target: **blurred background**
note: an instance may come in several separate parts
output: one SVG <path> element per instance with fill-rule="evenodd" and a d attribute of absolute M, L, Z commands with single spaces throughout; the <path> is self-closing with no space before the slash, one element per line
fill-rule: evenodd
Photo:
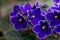
<path fill-rule="evenodd" d="M 0 0 L 0 40 L 38 40 L 35 35 L 30 35 L 28 34 L 24 31 L 16 31 L 13 29 L 13 25 L 9 22 L 9 14 L 12 10 L 14 5 L 16 4 L 20 4 L 18 5 L 23 4 L 26 2 L 30 2 L 32 5 L 37 1 L 39 1 L 41 9 L 45 11 L 47 11 L 47 8 L 53 5 L 53 3 L 54 5 L 53 0 Z M 48 7 L 44 7 L 44 4 L 48 5 L 46 6 Z M 52 37 L 52 39 L 49 37 L 51 40 L 53 40 L 54 37 Z M 26 36 L 26 34 L 27 34 L 27 35 Z"/>

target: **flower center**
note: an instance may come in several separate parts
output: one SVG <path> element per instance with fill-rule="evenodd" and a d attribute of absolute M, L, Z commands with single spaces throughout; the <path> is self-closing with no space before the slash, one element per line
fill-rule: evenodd
<path fill-rule="evenodd" d="M 32 14 L 31 18 L 35 18 L 34 14 L 33 16 Z"/>
<path fill-rule="evenodd" d="M 45 29 L 47 27 L 44 25 L 43 24 L 42 29 Z"/>
<path fill-rule="evenodd" d="M 22 22 L 22 18 L 21 19 L 20 17 L 19 22 Z"/>
<path fill-rule="evenodd" d="M 58 15 L 55 15 L 54 18 L 57 19 L 58 17 Z"/>

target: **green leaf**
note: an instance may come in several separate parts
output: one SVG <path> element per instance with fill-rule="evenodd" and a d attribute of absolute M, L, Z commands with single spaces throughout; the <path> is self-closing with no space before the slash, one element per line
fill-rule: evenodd
<path fill-rule="evenodd" d="M 26 30 L 16 31 L 12 30 L 12 31 L 7 32 L 5 35 L 8 40 L 37 40 L 37 37 L 36 39 L 35 35 L 30 35 Z"/>
<path fill-rule="evenodd" d="M 55 37 L 51 36 L 50 36 L 46 39 L 49 40 L 55 40 Z"/>
<path fill-rule="evenodd" d="M 0 38 L 0 40 L 8 40 L 4 37 L 2 38 Z"/>
<path fill-rule="evenodd" d="M 5 32 L 6 32 L 13 29 L 13 26 L 11 24 L 6 21 L 2 19 L 0 19 L 0 30 L 4 31 Z"/>

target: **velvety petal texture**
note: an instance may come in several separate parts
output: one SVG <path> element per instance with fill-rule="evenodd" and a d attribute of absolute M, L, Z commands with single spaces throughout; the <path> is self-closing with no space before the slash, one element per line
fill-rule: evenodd
<path fill-rule="evenodd" d="M 13 11 L 14 10 L 15 12 L 19 11 L 19 5 L 14 5 Z"/>
<path fill-rule="evenodd" d="M 10 15 L 10 16 L 14 16 L 18 13 L 14 11 L 15 12 L 11 12 Z"/>
<path fill-rule="evenodd" d="M 40 21 L 40 23 L 36 25 L 34 25 L 32 29 L 34 33 L 35 32 L 36 33 L 38 38 L 40 39 L 44 39 L 47 35 L 48 36 L 52 34 L 52 31 L 49 25 L 46 21 Z"/>
<path fill-rule="evenodd" d="M 26 29 L 28 24 L 25 18 L 19 14 L 17 14 L 17 16 L 10 18 L 10 22 L 14 25 L 15 30 L 19 30 Z"/>
<path fill-rule="evenodd" d="M 28 1 L 27 4 L 26 2 L 24 6 L 26 10 L 31 10 L 32 7 L 30 3 Z"/>
<path fill-rule="evenodd" d="M 56 3 L 56 5 L 50 7 L 48 10 L 46 17 L 49 22 L 50 20 L 50 25 L 53 26 L 60 25 L 60 20 L 59 22 L 60 18 L 60 3 Z M 53 0 L 57 2 L 60 1 L 60 0 Z"/>
<path fill-rule="evenodd" d="M 35 10 L 30 12 L 28 16 L 29 21 L 33 24 L 33 25 L 38 24 L 39 20 L 44 20 L 44 18 L 41 14 L 41 12 L 40 8 L 39 8 L 35 9 Z"/>
<path fill-rule="evenodd" d="M 56 26 L 54 29 L 54 32 L 60 35 L 60 26 Z"/>
<path fill-rule="evenodd" d="M 20 10 L 22 14 L 26 14 L 27 12 L 27 11 L 23 5 L 20 5 Z"/>
<path fill-rule="evenodd" d="M 40 32 L 40 33 L 37 34 L 37 37 L 40 39 L 44 39 L 46 37 L 45 34 Z M 42 36 L 42 34 L 43 34 L 43 35 Z"/>

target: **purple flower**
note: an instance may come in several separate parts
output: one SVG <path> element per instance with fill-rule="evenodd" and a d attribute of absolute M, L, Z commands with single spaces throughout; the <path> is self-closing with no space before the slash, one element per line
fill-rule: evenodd
<path fill-rule="evenodd" d="M 54 31 L 55 33 L 60 35 L 60 26 L 56 26 L 54 29 Z"/>
<path fill-rule="evenodd" d="M 34 25 L 32 29 L 34 33 L 35 32 L 36 33 L 38 38 L 40 39 L 44 39 L 47 35 L 48 36 L 52 34 L 52 31 L 49 25 L 46 21 L 40 21 L 40 23 L 36 25 Z"/>
<path fill-rule="evenodd" d="M 48 21 L 49 21 L 51 26 L 53 26 L 60 25 L 60 12 L 56 11 L 52 12 L 47 11 L 50 13 L 47 13 L 46 17 Z"/>
<path fill-rule="evenodd" d="M 54 2 L 58 3 L 59 1 L 60 3 L 60 0 L 54 0 Z"/>
<path fill-rule="evenodd" d="M 44 20 L 45 19 L 44 16 L 41 15 L 41 11 L 40 8 L 39 8 L 35 9 L 35 10 L 30 12 L 28 16 L 29 21 L 33 24 L 33 25 L 38 24 L 39 20 Z"/>
<path fill-rule="evenodd" d="M 25 18 L 22 16 L 18 14 L 17 15 L 11 18 L 10 17 L 10 22 L 13 24 L 15 29 L 18 30 L 26 29 L 28 24 Z"/>

